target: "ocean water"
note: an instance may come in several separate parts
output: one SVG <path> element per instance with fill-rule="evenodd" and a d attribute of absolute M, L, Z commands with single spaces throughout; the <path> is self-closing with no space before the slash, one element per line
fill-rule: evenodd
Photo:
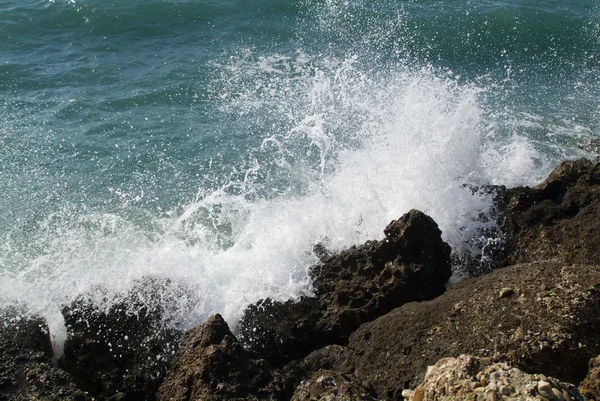
<path fill-rule="evenodd" d="M 478 218 L 489 211 L 490 199 L 469 189 L 484 184 L 531 185 L 542 179 L 560 159 L 593 155 L 600 131 L 600 4 L 592 0 L 535 1 L 331 0 L 226 0 L 3 0 L 0 7 L 0 305 L 18 305 L 47 318 L 56 344 L 65 336 L 60 308 L 83 294 L 102 308 L 113 304 L 144 278 L 164 281 L 166 288 L 159 300 L 177 324 L 190 328 L 218 311 L 234 326 L 247 304 L 268 296 L 285 301 L 311 292 L 308 268 L 318 260 L 311 249 L 320 242 L 333 251 L 383 236 L 384 226 L 414 207 L 432 215 L 457 253 L 474 243 L 488 225 Z"/>

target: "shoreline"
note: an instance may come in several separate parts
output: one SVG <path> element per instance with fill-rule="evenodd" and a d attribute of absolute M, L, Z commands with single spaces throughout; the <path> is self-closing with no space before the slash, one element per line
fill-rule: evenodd
<path fill-rule="evenodd" d="M 560 388 L 571 398 L 600 396 L 593 360 L 600 354 L 600 205 L 600 164 L 582 160 L 562 162 L 543 182 L 533 187 L 491 187 L 496 199 L 496 217 L 505 240 L 502 252 L 496 248 L 483 268 L 486 274 L 462 280 L 446 289 L 451 273 L 451 253 L 433 219 L 414 209 L 386 227 L 384 240 L 366 242 L 333 255 L 323 250 L 321 262 L 312 269 L 315 297 L 282 303 L 266 299 L 247 308 L 236 337 L 218 314 L 185 334 L 161 325 L 163 311 L 144 308 L 144 297 L 163 296 L 167 284 L 152 279 L 139 284 L 122 303 L 137 303 L 139 312 L 134 317 L 120 304 L 103 313 L 81 300 L 63 308 L 68 331 L 64 356 L 53 367 L 48 328 L 41 319 L 26 319 L 0 329 L 0 366 L 5 372 L 0 383 L 0 400 L 42 399 L 103 400 L 231 400 L 235 399 L 306 400 L 332 395 L 337 399 L 376 400 L 395 399 L 469 399 L 464 394 L 520 398 L 518 380 L 536 385 L 531 400 Z M 502 375 L 513 386 L 461 385 L 461 391 L 439 393 L 438 375 L 473 377 L 507 371 L 514 366 L 532 377 Z M 5 318 L 16 311 L 4 311 Z"/>

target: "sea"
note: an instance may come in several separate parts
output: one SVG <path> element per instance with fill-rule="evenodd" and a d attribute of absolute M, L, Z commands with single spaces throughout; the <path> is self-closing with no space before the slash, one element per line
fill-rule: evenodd
<path fill-rule="evenodd" d="M 161 284 L 146 306 L 168 312 L 165 321 L 187 329 L 220 312 L 234 328 L 247 305 L 266 297 L 284 301 L 311 294 L 310 267 L 319 261 L 313 249 L 319 243 L 333 253 L 371 239 L 382 239 L 384 226 L 416 207 L 434 218 L 457 256 L 478 246 L 483 259 L 487 242 L 502 239 L 481 236 L 494 231 L 491 195 L 476 189 L 489 185 L 536 185 L 563 159 L 597 156 L 600 137 L 600 3 L 595 0 L 114 0 L 0 0 L 0 307 L 14 306 L 46 318 L 58 352 L 66 334 L 61 309 L 82 298 L 106 309 L 149 282 Z"/>

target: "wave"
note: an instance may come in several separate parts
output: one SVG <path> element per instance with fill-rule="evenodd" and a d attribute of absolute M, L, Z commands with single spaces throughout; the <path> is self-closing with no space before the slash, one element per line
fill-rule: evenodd
<path fill-rule="evenodd" d="M 137 48 L 144 35 L 159 37 L 147 50 L 145 68 L 117 56 L 107 68 L 128 70 L 115 82 L 58 79 L 63 73 L 50 71 L 44 82 L 53 90 L 24 88 L 3 111 L 0 129 L 0 188 L 6 195 L 0 204 L 7 213 L 0 218 L 4 240 L 0 245 L 0 290 L 3 304 L 19 303 L 48 318 L 56 344 L 65 335 L 60 309 L 82 294 L 105 308 L 118 301 L 144 277 L 164 279 L 190 296 L 164 299 L 178 314 L 175 323 L 187 328 L 218 312 L 234 325 L 247 305 L 267 296 L 284 301 L 312 293 L 308 270 L 317 260 L 312 247 L 319 242 L 332 251 L 381 237 L 384 226 L 414 207 L 423 210 L 438 222 L 445 238 L 458 252 L 493 223 L 479 219 L 490 209 L 490 199 L 469 189 L 484 184 L 535 184 L 559 159 L 585 154 L 576 145 L 594 136 L 598 82 L 587 62 L 576 67 L 581 72 L 544 86 L 533 70 L 555 77 L 555 70 L 543 66 L 552 46 L 572 52 L 558 57 L 565 64 L 585 50 L 583 38 L 565 38 L 563 33 L 581 34 L 581 13 L 560 15 L 539 9 L 504 9 L 485 3 L 475 12 L 456 5 L 433 11 L 434 3 L 398 2 L 302 2 L 298 15 L 285 4 L 261 3 L 269 21 L 286 15 L 293 20 L 271 35 L 260 25 L 247 41 L 235 39 L 219 52 L 206 45 L 206 54 L 186 63 L 197 48 L 183 39 L 181 55 L 169 46 L 177 22 L 191 29 L 200 10 L 195 2 L 128 3 L 120 10 L 104 10 L 102 1 L 53 2 L 36 11 L 53 23 L 90 13 L 89 29 L 97 40 L 110 26 L 129 27 L 137 35 L 116 52 Z M 176 65 L 153 71 L 152 53 L 165 48 L 157 60 L 175 57 Z M 227 14 L 250 6 L 203 1 Z M 547 50 L 531 47 L 538 59 L 517 55 L 529 41 Z M 226 19 L 232 26 L 214 29 L 245 33 L 247 24 Z M 580 91 L 565 90 L 585 77 Z M 521 34 L 513 34 L 513 24 L 522 19 Z M 148 18 L 143 29 L 134 25 L 140 17 Z M 92 42 L 95 56 L 105 54 Z M 471 32 L 480 38 L 464 39 Z"/>

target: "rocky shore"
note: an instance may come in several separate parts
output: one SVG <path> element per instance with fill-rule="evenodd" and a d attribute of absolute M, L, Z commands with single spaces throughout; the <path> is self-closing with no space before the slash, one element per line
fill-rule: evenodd
<path fill-rule="evenodd" d="M 435 221 L 415 209 L 387 225 L 384 238 L 332 254 L 319 244 L 314 248 L 321 260 L 311 271 L 316 296 L 283 303 L 268 298 L 248 307 L 235 334 L 219 314 L 185 333 L 165 328 L 162 309 L 145 307 L 144 298 L 163 295 L 168 283 L 149 280 L 141 283 L 122 304 L 102 312 L 83 298 L 62 309 L 68 329 L 64 355 L 54 364 L 47 323 L 36 317 L 23 318 L 17 309 L 3 310 L 0 328 L 0 400 L 146 400 L 171 401 L 206 400 L 547 400 L 551 401 L 600 400 L 600 164 L 584 160 L 562 162 L 543 183 L 531 188 L 486 187 L 495 197 L 495 215 L 503 237 L 503 247 L 495 250 L 483 264 L 475 257 L 464 266 L 473 276 L 446 288 L 451 273 L 452 253 Z M 139 304 L 134 315 L 124 305 Z"/>

